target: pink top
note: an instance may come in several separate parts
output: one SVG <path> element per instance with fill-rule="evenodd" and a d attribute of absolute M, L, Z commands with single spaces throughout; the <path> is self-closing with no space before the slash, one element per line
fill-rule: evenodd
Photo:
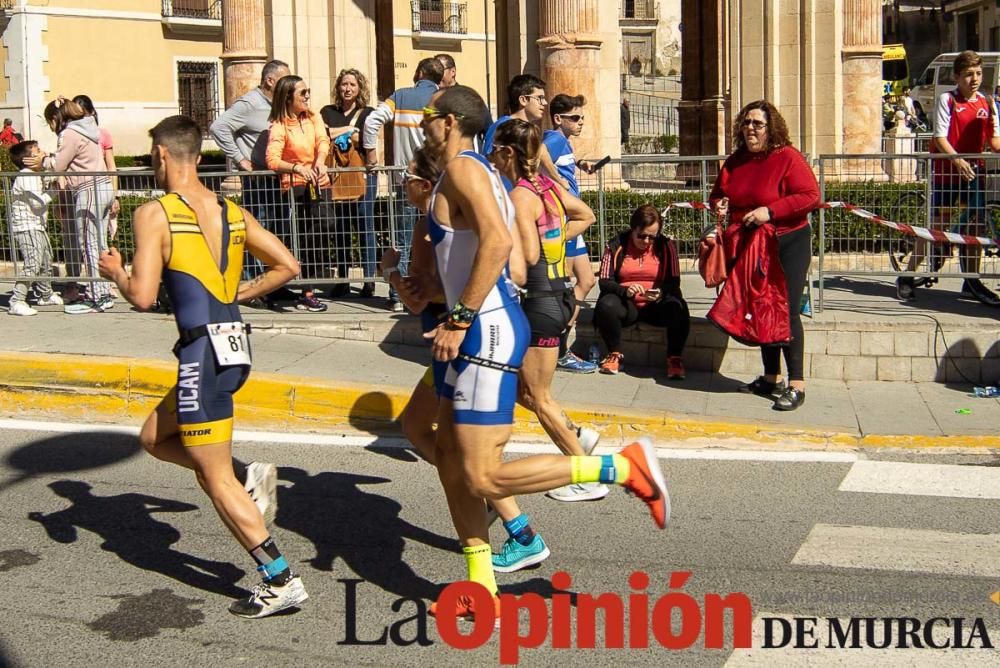
<path fill-rule="evenodd" d="M 102 151 L 111 150 L 113 149 L 113 142 L 111 134 L 107 129 L 100 127 L 99 130 L 99 144 Z"/>

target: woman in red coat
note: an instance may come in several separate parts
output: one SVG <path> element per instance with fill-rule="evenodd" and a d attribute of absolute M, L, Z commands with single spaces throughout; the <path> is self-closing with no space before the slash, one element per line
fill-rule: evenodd
<path fill-rule="evenodd" d="M 790 323 L 792 339 L 788 347 L 762 346 L 761 351 L 765 375 L 742 387 L 741 391 L 774 398 L 774 409 L 787 411 L 794 410 L 805 402 L 804 364 L 804 338 L 799 307 L 812 254 L 811 233 L 807 215 L 819 205 L 819 189 L 815 176 L 801 153 L 791 146 L 786 123 L 776 108 L 766 100 L 748 103 L 740 112 L 734 124 L 734 153 L 724 162 L 709 198 L 717 214 L 730 214 L 726 236 L 727 255 L 734 246 L 739 226 L 773 225 L 778 236 L 778 254 L 787 285 Z M 787 367 L 788 387 L 781 382 L 781 350 Z"/>

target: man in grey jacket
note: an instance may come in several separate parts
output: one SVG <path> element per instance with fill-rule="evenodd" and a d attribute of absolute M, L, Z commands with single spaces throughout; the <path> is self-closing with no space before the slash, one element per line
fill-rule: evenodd
<path fill-rule="evenodd" d="M 274 86 L 281 78 L 290 74 L 289 66 L 281 60 L 271 60 L 263 66 L 259 86 L 238 99 L 211 124 L 209 132 L 216 143 L 231 162 L 241 171 L 253 171 L 266 170 L 265 158 L 272 98 Z M 274 175 L 250 175 L 242 177 L 243 205 L 265 228 L 273 232 L 287 245 L 290 241 L 285 219 L 282 214 L 278 181 Z M 249 279 L 263 273 L 263 268 L 258 261 L 246 256 L 244 278 Z M 275 297 L 283 299 L 296 296 L 286 289 L 280 294 L 269 295 L 265 300 L 269 306 L 275 307 Z"/>

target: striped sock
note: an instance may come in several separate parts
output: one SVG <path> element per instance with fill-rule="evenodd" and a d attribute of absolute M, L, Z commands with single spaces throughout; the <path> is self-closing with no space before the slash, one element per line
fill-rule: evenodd
<path fill-rule="evenodd" d="M 503 525 L 510 537 L 522 545 L 528 545 L 533 540 L 535 533 L 530 526 L 527 515 L 523 513 L 509 521 L 505 521 Z"/>
<path fill-rule="evenodd" d="M 608 484 L 623 484 L 630 472 L 630 461 L 623 456 L 615 454 L 616 455 L 584 456 L 571 456 L 572 471 L 571 476 L 572 483 L 591 483 L 598 482 Z"/>

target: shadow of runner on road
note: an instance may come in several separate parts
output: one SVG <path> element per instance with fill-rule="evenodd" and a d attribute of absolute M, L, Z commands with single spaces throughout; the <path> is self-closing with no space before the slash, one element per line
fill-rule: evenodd
<path fill-rule="evenodd" d="M 401 505 L 393 499 L 364 491 L 360 486 L 390 483 L 386 478 L 325 471 L 312 476 L 300 468 L 279 467 L 279 479 L 293 483 L 290 487 L 280 486 L 276 525 L 299 534 L 313 543 L 317 554 L 307 562 L 319 571 L 333 571 L 335 561 L 338 557 L 360 578 L 400 597 L 435 599 L 440 587 L 419 575 L 403 560 L 406 538 L 455 555 L 461 554 L 457 540 L 434 533 L 408 523 L 400 517 Z M 448 512 L 442 499 L 442 512 Z"/>
<path fill-rule="evenodd" d="M 404 439 L 399 422 L 396 417 L 390 397 L 386 393 L 376 391 L 363 394 L 358 397 L 351 409 L 348 419 L 352 428 L 360 432 L 368 433 L 376 437 L 376 441 L 364 447 L 366 450 L 404 462 L 419 462 L 421 458 Z"/>
<path fill-rule="evenodd" d="M 54 493 L 72 503 L 68 508 L 52 513 L 30 512 L 28 518 L 43 525 L 52 541 L 68 544 L 78 541 L 78 529 L 89 531 L 103 538 L 102 549 L 113 553 L 127 563 L 141 569 L 162 574 L 188 586 L 232 598 L 244 596 L 247 591 L 235 585 L 246 573 L 232 564 L 200 558 L 176 550 L 170 547 L 180 539 L 180 532 L 172 526 L 153 517 L 153 513 L 176 513 L 197 510 L 197 506 L 173 500 L 135 493 L 106 496 L 93 495 L 91 485 L 81 481 L 60 480 L 48 484 Z"/>
<path fill-rule="evenodd" d="M 446 583 L 434 583 L 417 574 L 404 560 L 405 538 L 450 553 L 442 558 L 454 560 L 456 576 L 465 571 L 458 539 L 440 535 L 411 524 L 399 517 L 402 505 L 393 499 L 363 491 L 360 486 L 392 482 L 384 478 L 327 471 L 312 476 L 302 469 L 279 466 L 279 479 L 293 483 L 291 487 L 280 486 L 278 510 L 275 524 L 283 529 L 297 533 L 315 544 L 316 555 L 306 562 L 319 571 L 333 571 L 335 561 L 338 557 L 361 579 L 399 597 L 435 600 Z M 502 585 L 501 593 L 522 594 L 530 591 L 549 599 L 555 591 L 548 579 L 532 578 L 525 581 Z M 443 495 L 435 512 L 448 513 Z M 577 594 L 570 592 L 574 607 Z"/>
<path fill-rule="evenodd" d="M 16 485 L 38 475 L 46 475 L 72 473 L 106 467 L 136 456 L 142 451 L 136 436 L 126 433 L 107 431 L 87 432 L 57 434 L 34 441 L 16 449 L 5 458 L 4 465 L 20 471 L 21 475 L 6 483 L 0 483 L 0 493 Z"/>

